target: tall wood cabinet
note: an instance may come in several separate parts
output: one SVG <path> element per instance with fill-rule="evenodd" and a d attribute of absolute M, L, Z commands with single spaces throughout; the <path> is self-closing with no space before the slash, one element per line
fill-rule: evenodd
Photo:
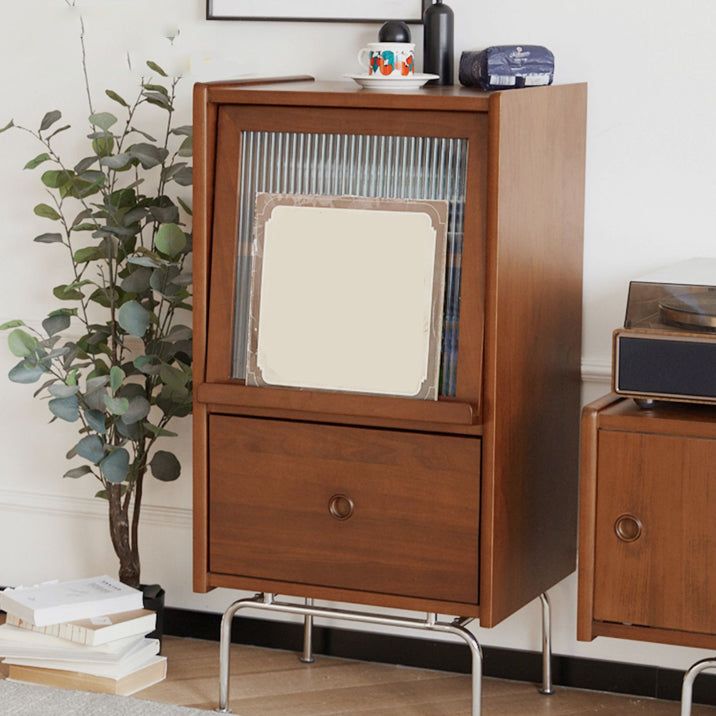
<path fill-rule="evenodd" d="M 477 617 L 485 627 L 494 625 L 574 570 L 577 514 L 586 86 L 572 84 L 489 94 L 448 86 L 397 93 L 369 92 L 348 83 L 299 82 L 198 84 L 195 89 L 194 307 L 195 367 L 194 442 L 194 586 L 197 591 L 225 587 Z M 246 285 L 251 269 L 252 210 L 256 191 L 431 198 L 450 202 L 449 283 L 446 289 L 441 389 L 438 400 L 247 385 L 245 379 Z"/>
<path fill-rule="evenodd" d="M 709 648 L 716 647 L 716 464 L 716 416 L 711 406 L 659 404 L 648 410 L 641 409 L 630 399 L 608 396 L 584 408 L 583 429 L 578 638 L 587 641 L 599 635 Z"/>

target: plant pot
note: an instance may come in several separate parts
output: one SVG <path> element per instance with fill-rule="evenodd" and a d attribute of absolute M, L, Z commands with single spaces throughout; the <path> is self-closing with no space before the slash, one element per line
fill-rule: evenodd
<path fill-rule="evenodd" d="M 154 631 L 147 635 L 147 638 L 155 638 L 160 640 L 160 647 L 163 634 L 163 622 L 164 612 L 165 592 L 161 586 L 157 584 L 151 585 L 140 585 L 140 588 L 143 593 L 143 598 L 144 608 L 156 612 L 156 626 Z"/>

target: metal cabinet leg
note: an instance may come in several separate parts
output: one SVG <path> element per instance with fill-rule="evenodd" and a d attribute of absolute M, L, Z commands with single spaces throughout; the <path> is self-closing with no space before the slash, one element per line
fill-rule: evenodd
<path fill-rule="evenodd" d="M 546 593 L 542 593 L 540 596 L 542 611 L 542 663 L 543 667 L 542 686 L 539 691 L 546 696 L 554 693 L 552 678 L 552 668 L 551 659 L 552 655 L 551 638 L 551 607 L 549 599 Z"/>
<path fill-rule="evenodd" d="M 304 636 L 303 653 L 300 659 L 301 662 L 306 663 L 314 663 L 312 638 L 313 626 L 313 616 L 308 614 L 304 618 Z M 306 598 L 305 603 L 307 607 L 314 607 L 314 600 L 310 598 Z"/>
<path fill-rule="evenodd" d="M 692 703 L 693 685 L 696 678 L 702 671 L 709 669 L 716 669 L 716 658 L 708 658 L 696 662 L 685 673 L 682 684 L 681 705 L 681 716 L 690 716 Z"/>
<path fill-rule="evenodd" d="M 437 621 L 437 616 L 430 614 L 425 620 L 420 619 L 314 606 L 313 601 L 306 599 L 304 605 L 277 601 L 273 594 L 258 594 L 253 597 L 236 601 L 229 606 L 222 617 L 220 639 L 219 690 L 219 704 L 215 711 L 222 713 L 231 713 L 228 703 L 229 699 L 230 653 L 232 619 L 240 609 L 249 608 L 279 613 L 301 615 L 305 617 L 304 659 L 307 655 L 312 658 L 312 648 L 311 639 L 307 633 L 314 617 L 319 617 L 370 624 L 446 633 L 459 637 L 465 641 L 470 649 L 472 658 L 472 697 L 471 716 L 481 716 L 482 656 L 481 648 L 476 638 L 464 625 L 471 619 L 457 620 L 451 623 Z"/>

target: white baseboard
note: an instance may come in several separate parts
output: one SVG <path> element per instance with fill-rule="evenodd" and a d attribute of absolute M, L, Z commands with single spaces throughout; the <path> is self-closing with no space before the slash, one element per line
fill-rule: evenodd
<path fill-rule="evenodd" d="M 0 489 L 0 512 L 16 512 L 20 511 L 28 513 L 70 517 L 75 518 L 107 520 L 107 503 L 99 498 L 81 498 L 64 495 L 5 489 Z M 192 511 L 188 508 L 165 507 L 143 504 L 142 509 L 142 523 L 190 529 L 192 522 Z"/>

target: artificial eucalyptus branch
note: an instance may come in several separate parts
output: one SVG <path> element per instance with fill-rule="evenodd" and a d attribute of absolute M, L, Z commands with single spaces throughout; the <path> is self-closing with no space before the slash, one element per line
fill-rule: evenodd
<path fill-rule="evenodd" d="M 174 125 L 174 105 L 178 78 L 170 78 L 154 61 L 146 64 L 159 79 L 143 78 L 135 97 L 130 103 L 112 89 L 104 92 L 124 116 L 123 127 L 114 112 L 96 112 L 90 90 L 83 24 L 81 29 L 82 67 L 89 111 L 88 149 L 70 163 L 55 150 L 55 136 L 72 128 L 60 123 L 62 116 L 58 109 L 45 113 L 37 131 L 9 122 L 0 132 L 16 128 L 32 135 L 44 150 L 24 165 L 28 171 L 42 167 L 41 181 L 51 199 L 36 205 L 33 213 L 55 224 L 57 229 L 35 236 L 34 242 L 65 251 L 70 280 L 52 289 L 61 306 L 50 312 L 39 330 L 19 319 L 5 323 L 10 351 L 20 359 L 8 375 L 16 383 L 42 383 L 34 394 L 47 399 L 52 419 L 77 423 L 79 438 L 66 457 L 80 462 L 63 473 L 66 478 L 92 477 L 98 484 L 97 497 L 107 500 L 111 541 L 119 560 L 120 580 L 137 588 L 140 582 L 138 527 L 146 472 L 164 482 L 178 479 L 181 465 L 173 452 L 156 449 L 157 439 L 176 435 L 166 428 L 171 420 L 191 413 L 191 327 L 182 319 L 190 309 L 191 210 L 178 194 L 191 185 L 192 127 Z M 138 127 L 139 115 L 146 110 L 165 113 L 166 125 L 160 140 Z"/>

